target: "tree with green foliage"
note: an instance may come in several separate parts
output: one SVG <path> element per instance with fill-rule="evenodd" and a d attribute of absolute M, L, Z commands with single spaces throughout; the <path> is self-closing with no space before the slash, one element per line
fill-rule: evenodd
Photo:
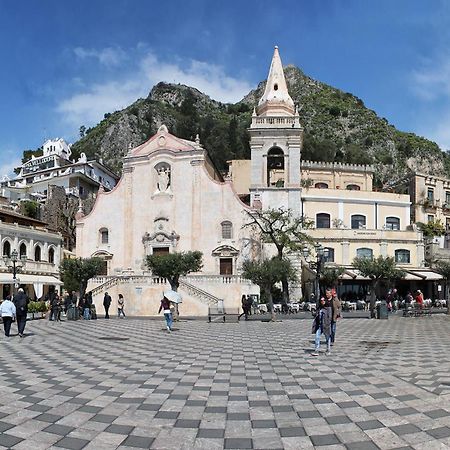
<path fill-rule="evenodd" d="M 394 280 L 403 278 L 405 276 L 405 272 L 397 268 L 393 257 L 385 257 L 380 254 L 377 258 L 359 257 L 354 258 L 353 263 L 353 267 L 360 272 L 362 276 L 370 278 L 371 282 L 371 289 L 370 306 L 371 318 L 375 318 L 376 293 L 382 281 L 391 282 Z"/>
<path fill-rule="evenodd" d="M 189 251 L 187 252 L 178 252 L 155 255 L 148 255 L 146 259 L 146 266 L 151 270 L 154 275 L 167 279 L 173 291 L 177 291 L 179 284 L 179 280 L 180 276 L 185 276 L 190 273 L 200 271 L 203 265 L 202 260 L 203 253 L 199 251 Z"/>
<path fill-rule="evenodd" d="M 313 240 L 305 231 L 312 228 L 312 221 L 304 216 L 299 217 L 295 215 L 291 209 L 280 207 L 276 209 L 256 210 L 246 211 L 250 220 L 242 226 L 245 227 L 252 227 L 258 232 L 263 243 L 270 243 L 275 246 L 277 253 L 277 258 L 281 260 L 289 253 L 300 251 L 305 245 L 311 245 Z M 287 276 L 282 278 L 283 299 L 287 303 L 289 300 L 289 284 Z"/>
<path fill-rule="evenodd" d="M 64 288 L 68 291 L 79 291 L 80 298 L 85 294 L 89 279 L 101 274 L 104 268 L 105 262 L 103 259 L 94 257 L 95 258 L 69 258 L 62 261 L 60 265 L 60 276 L 64 284 Z"/>
<path fill-rule="evenodd" d="M 271 320 L 275 322 L 275 315 L 273 305 L 273 299 L 272 294 L 275 284 L 285 280 L 292 282 L 297 280 L 295 270 L 290 260 L 285 259 L 281 259 L 275 256 L 270 259 L 265 259 L 261 261 L 256 261 L 246 260 L 243 264 L 242 277 L 248 279 L 260 287 L 262 296 L 266 297 L 269 308 L 271 312 Z"/>
<path fill-rule="evenodd" d="M 445 281 L 445 298 L 447 301 L 447 315 L 450 315 L 450 295 L 449 297 L 450 291 L 450 261 L 438 260 L 433 265 L 433 270 L 438 273 L 442 275 Z"/>
<path fill-rule="evenodd" d="M 178 121 L 177 130 L 177 135 L 182 138 L 190 140 L 194 139 L 199 130 L 198 122 L 199 122 L 198 114 L 195 106 L 196 100 L 191 90 L 187 90 L 185 96 L 185 97 L 180 106 L 180 112 L 182 116 Z"/>
<path fill-rule="evenodd" d="M 320 275 L 320 285 L 325 287 L 325 288 L 329 287 L 336 288 L 338 283 L 341 276 L 345 271 L 344 267 L 340 266 L 336 266 L 332 267 L 325 267 L 321 270 Z"/>
<path fill-rule="evenodd" d="M 20 210 L 21 214 L 34 219 L 39 219 L 40 206 L 38 202 L 31 200 L 25 200 L 20 202 Z"/>
<path fill-rule="evenodd" d="M 426 223 L 418 222 L 417 221 L 417 225 L 419 229 L 423 234 L 423 235 L 426 240 L 430 240 L 435 237 L 443 236 L 446 231 L 444 224 L 439 220 L 432 220 Z"/>
<path fill-rule="evenodd" d="M 179 280 L 180 276 L 185 276 L 190 273 L 200 271 L 203 265 L 202 260 L 203 253 L 199 251 L 188 251 L 186 252 L 178 252 L 156 255 L 148 255 L 145 262 L 147 267 L 151 270 L 154 275 L 167 279 L 173 291 L 177 291 L 179 286 Z M 174 319 L 178 320 L 179 315 L 177 303 L 175 305 L 175 310 Z"/>

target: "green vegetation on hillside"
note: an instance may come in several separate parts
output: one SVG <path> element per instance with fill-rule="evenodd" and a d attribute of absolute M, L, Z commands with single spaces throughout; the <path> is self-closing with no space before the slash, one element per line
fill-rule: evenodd
<path fill-rule="evenodd" d="M 307 160 L 324 161 L 374 165 L 376 169 L 375 185 L 378 189 L 403 191 L 407 184 L 405 180 L 411 172 L 432 170 L 435 175 L 450 176 L 450 157 L 433 142 L 414 134 L 396 130 L 386 119 L 378 117 L 375 112 L 365 107 L 363 101 L 355 96 L 312 79 L 296 67 L 287 66 L 285 72 L 290 94 L 299 108 L 300 120 L 304 128 L 304 145 L 302 159 Z M 182 138 L 193 140 L 197 134 L 218 168 L 225 171 L 229 159 L 246 159 L 250 157 L 248 128 L 250 124 L 252 110 L 263 93 L 264 85 L 263 81 L 238 104 L 224 104 L 211 99 L 197 90 L 186 86 L 163 83 L 156 85 L 146 99 L 140 99 L 123 110 L 105 114 L 105 118 L 96 126 L 87 130 L 83 127 L 80 131 L 82 138 L 72 146 L 73 157 L 77 157 L 83 152 L 90 158 L 102 159 L 104 163 L 119 172 L 129 144 L 137 146 L 153 135 L 161 124 L 166 124 L 170 132 Z"/>

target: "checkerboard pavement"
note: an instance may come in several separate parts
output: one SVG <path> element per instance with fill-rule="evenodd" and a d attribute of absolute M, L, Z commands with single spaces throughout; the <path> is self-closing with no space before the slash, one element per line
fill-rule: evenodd
<path fill-rule="evenodd" d="M 0 448 L 29 449 L 172 449 L 337 449 L 358 450 L 381 449 L 450 449 L 450 319 L 441 315 L 414 319 L 395 317 L 388 320 L 344 319 L 338 325 L 337 340 L 331 356 L 309 356 L 312 349 L 311 320 L 286 320 L 275 323 L 252 321 L 237 323 L 208 323 L 204 321 L 181 321 L 172 335 L 167 333 L 162 320 L 123 319 L 55 323 L 43 320 L 28 322 L 25 339 L 0 337 Z"/>

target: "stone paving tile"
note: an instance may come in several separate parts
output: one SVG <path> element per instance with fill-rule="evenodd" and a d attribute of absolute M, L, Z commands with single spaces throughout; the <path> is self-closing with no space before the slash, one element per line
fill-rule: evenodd
<path fill-rule="evenodd" d="M 57 328 L 45 321 L 33 321 L 28 324 L 29 334 L 24 341 L 0 339 L 0 358 L 8 363 L 0 366 L 0 407 L 0 448 L 39 449 L 44 448 L 131 449 L 135 448 L 206 449 L 234 448 L 285 449 L 419 449 L 450 448 L 450 401 L 443 381 L 449 380 L 450 364 L 450 343 L 441 336 L 450 333 L 450 322 L 443 316 L 414 320 L 391 316 L 388 321 L 360 319 L 344 320 L 338 324 L 338 339 L 330 357 L 311 358 L 310 320 L 285 320 L 272 326 L 256 321 L 220 326 L 202 321 L 182 321 L 172 335 L 165 334 L 160 321 L 139 319 L 86 322 L 64 322 Z M 90 347 L 79 352 L 78 338 L 80 334 L 90 341 Z M 128 341 L 111 343 L 98 337 L 126 336 Z M 170 345 L 163 348 L 158 345 L 162 338 L 170 340 Z M 377 347 L 377 341 L 398 343 Z M 297 342 L 297 352 L 292 352 L 291 342 Z M 261 342 L 260 346 L 249 346 L 248 342 Z"/>

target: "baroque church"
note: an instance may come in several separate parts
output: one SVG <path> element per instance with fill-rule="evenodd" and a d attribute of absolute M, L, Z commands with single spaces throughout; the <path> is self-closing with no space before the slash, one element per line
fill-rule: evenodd
<path fill-rule="evenodd" d="M 366 166 L 303 161 L 301 157 L 303 131 L 297 108 L 289 94 L 278 49 L 275 48 L 264 93 L 253 112 L 250 128 L 251 161 L 231 161 L 229 175 L 226 179 L 218 172 L 198 138 L 193 141 L 181 139 L 171 134 L 165 125 L 160 126 L 157 133 L 146 142 L 135 148 L 130 148 L 123 161 L 123 174 L 116 187 L 109 192 L 100 191 L 93 209 L 88 215 L 77 214 L 77 257 L 102 257 L 105 262 L 105 275 L 90 281 L 95 303 L 99 306 L 104 292 L 108 291 L 115 300 L 120 292 L 127 298 L 127 309 L 130 315 L 156 315 L 163 289 L 169 288 L 164 281 L 148 272 L 144 263 L 146 255 L 195 250 L 203 252 L 203 267 L 200 273 L 191 274 L 181 280 L 179 291 L 183 297 L 182 315 L 207 315 L 208 306 L 222 304 L 227 307 L 240 307 L 241 294 L 259 294 L 259 288 L 239 276 L 243 261 L 261 255 L 261 244 L 249 228 L 244 228 L 250 210 L 283 207 L 313 220 L 314 226 L 310 233 L 314 240 L 327 249 L 327 263 L 347 267 L 341 283 L 343 291 L 360 292 L 366 281 L 350 267 L 354 256 L 394 256 L 397 263 L 408 273 L 404 281 L 410 289 L 432 276 L 424 267 L 424 251 L 421 233 L 410 224 L 411 203 L 408 195 L 374 192 L 372 186 L 374 168 Z M 306 275 L 313 272 L 303 260 L 304 294 L 309 294 Z M 239 200 L 242 195 L 250 195 L 250 206 Z M 297 290 L 292 297 L 302 295 Z"/>

